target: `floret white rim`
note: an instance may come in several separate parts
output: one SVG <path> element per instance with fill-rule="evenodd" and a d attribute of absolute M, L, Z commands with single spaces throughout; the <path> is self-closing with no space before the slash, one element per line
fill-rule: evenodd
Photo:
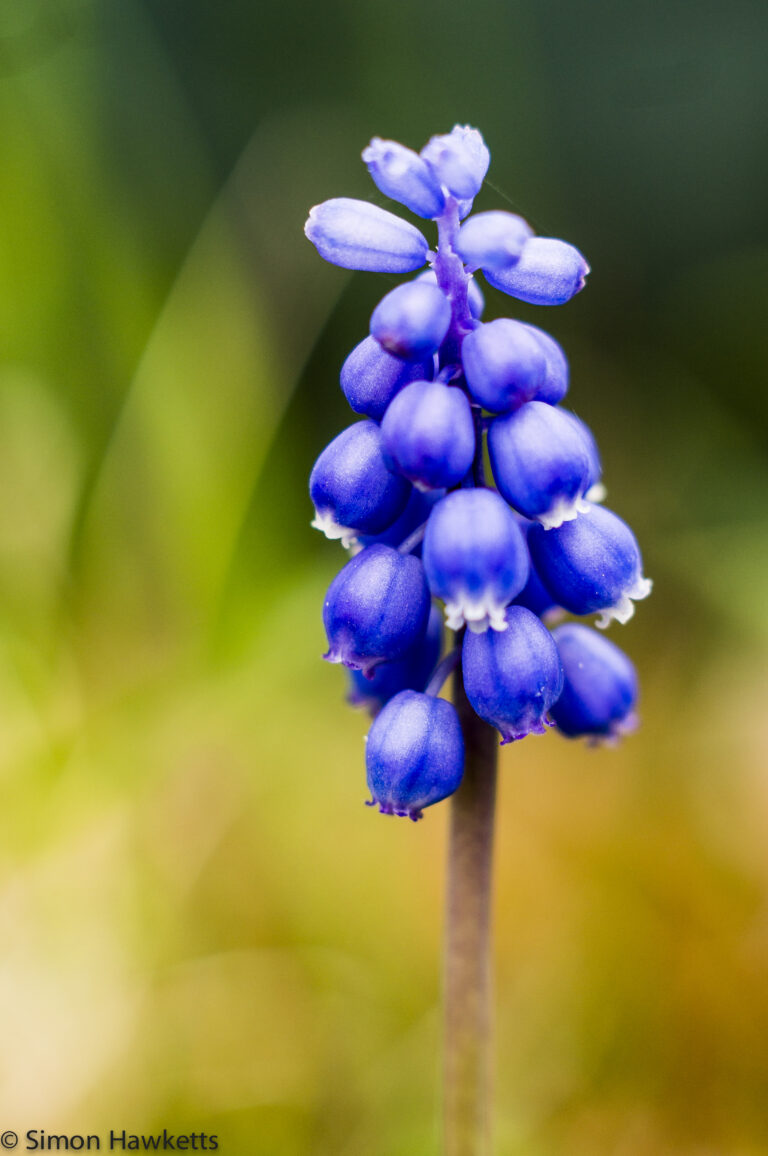
<path fill-rule="evenodd" d="M 633 617 L 635 609 L 633 602 L 647 598 L 651 592 L 653 583 L 650 579 L 640 576 L 630 588 L 624 592 L 618 601 L 612 606 L 603 610 L 595 623 L 596 627 L 600 629 L 606 629 L 613 619 L 623 625 Z"/>
<path fill-rule="evenodd" d="M 314 518 L 311 523 L 312 528 L 319 530 L 330 540 L 340 540 L 343 547 L 348 549 L 358 544 L 357 531 L 351 528 L 342 526 L 336 522 L 330 510 L 320 511 L 316 509 Z"/>
<path fill-rule="evenodd" d="M 483 598 L 475 601 L 465 596 L 445 602 L 446 626 L 455 631 L 461 629 L 465 624 L 472 633 L 484 633 L 490 628 L 497 631 L 507 630 L 508 624 L 504 615 L 508 604 L 501 602 L 490 593 Z"/>
<path fill-rule="evenodd" d="M 566 522 L 575 520 L 579 514 L 589 513 L 590 506 L 582 493 L 573 498 L 559 497 L 548 511 L 536 515 L 536 520 L 547 530 L 558 528 Z"/>

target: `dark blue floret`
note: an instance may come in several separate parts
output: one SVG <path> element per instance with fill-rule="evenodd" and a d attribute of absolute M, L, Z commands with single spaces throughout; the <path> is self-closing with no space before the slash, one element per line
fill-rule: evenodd
<path fill-rule="evenodd" d="M 471 631 L 506 630 L 504 609 L 523 588 L 528 577 L 529 565 L 528 551 L 516 517 L 497 492 L 483 488 L 468 488 L 449 493 L 433 510 L 427 525 L 423 551 L 424 564 L 432 594 L 445 602 L 447 626 L 456 630 L 466 623 Z"/>
<path fill-rule="evenodd" d="M 424 691 L 439 659 L 442 647 L 443 633 L 442 615 L 437 606 L 432 606 L 425 635 L 416 641 L 402 659 L 382 663 L 375 668 L 369 678 L 360 671 L 348 670 L 350 688 L 348 698 L 351 705 L 366 708 L 374 715 L 396 694 L 405 689 Z"/>
<path fill-rule="evenodd" d="M 404 360 L 387 352 L 374 337 L 368 336 L 355 347 L 346 359 L 341 369 L 340 380 L 342 390 L 349 404 L 354 411 L 380 421 L 393 397 L 408 383 L 415 380 L 431 380 L 435 361 L 431 354 L 414 360 Z"/>
<path fill-rule="evenodd" d="M 386 351 L 398 357 L 408 359 L 423 359 L 436 352 L 447 333 L 451 318 L 451 311 L 449 301 L 438 287 L 427 282 L 417 280 L 400 285 L 385 296 L 374 309 L 370 325 L 371 334 Z"/>
<path fill-rule="evenodd" d="M 489 631 L 484 634 L 466 634 L 464 641 L 462 658 L 464 685 L 468 699 L 478 715 L 500 731 L 503 744 L 520 739 L 532 733 L 542 734 L 550 723 L 546 715 L 562 691 L 563 675 L 556 645 L 548 630 L 532 612 L 521 606 L 513 605 L 506 610 L 507 629 L 501 632 Z"/>
<path fill-rule="evenodd" d="M 532 559 L 530 559 L 529 577 L 524 588 L 514 599 L 514 604 L 522 606 L 528 609 L 540 618 L 556 609 L 556 604 L 550 593 L 543 584 Z M 519 524 L 525 538 L 534 524 L 526 519 L 520 519 Z"/>
<path fill-rule="evenodd" d="M 419 819 L 423 809 L 451 795 L 460 786 L 464 765 L 464 741 L 456 709 L 448 701 L 405 689 L 391 699 L 376 718 L 369 733 L 366 746 L 367 780 L 373 803 L 384 813 Z"/>
<path fill-rule="evenodd" d="M 513 507 L 528 518 L 538 520 L 547 528 L 557 527 L 589 508 L 583 499 L 593 482 L 593 464 L 590 441 L 584 434 L 580 423 L 565 411 L 540 401 L 531 401 L 514 412 L 492 421 L 488 436 L 488 446 L 492 470 L 500 492 Z"/>
<path fill-rule="evenodd" d="M 557 627 L 553 632 L 563 666 L 565 679 L 563 692 L 551 712 L 558 729 L 569 737 L 617 738 L 633 729 L 636 721 L 634 714 L 638 691 L 635 668 L 623 651 L 604 636 L 581 624 L 569 623 Z"/>
<path fill-rule="evenodd" d="M 633 600 L 645 598 L 650 592 L 651 582 L 642 576 L 642 562 L 637 542 L 630 528 L 613 512 L 600 506 L 590 504 L 589 511 L 556 529 L 546 530 L 537 525 L 530 530 L 528 537 L 530 553 L 542 580 L 557 603 L 574 614 L 584 615 L 599 611 L 603 612 L 597 625 L 606 627 L 612 619 L 627 622 L 634 612 Z"/>
<path fill-rule="evenodd" d="M 363 547 L 378 543 L 398 547 L 419 527 L 426 522 L 433 507 L 444 495 L 444 491 L 422 491 L 412 488 L 406 507 L 400 517 L 379 535 L 358 535 L 358 541 Z M 422 547 L 418 546 L 413 552 L 418 553 Z"/>
<path fill-rule="evenodd" d="M 470 405 L 463 390 L 436 382 L 415 382 L 405 387 L 393 400 L 386 412 L 381 427 L 385 457 L 389 466 L 423 489 L 446 489 L 460 483 L 470 469 L 475 455 L 475 429 Z"/>
<path fill-rule="evenodd" d="M 326 660 L 370 673 L 378 663 L 403 658 L 414 643 L 423 636 L 428 621 L 430 598 L 421 560 L 411 555 L 403 555 L 391 547 L 377 544 L 365 549 L 346 564 L 330 585 L 323 608 L 323 619 L 329 644 Z"/>
<path fill-rule="evenodd" d="M 545 360 L 545 367 L 544 378 L 536 394 L 536 400 L 542 401 L 552 405 L 558 404 L 565 396 L 568 390 L 569 380 L 569 366 L 564 352 L 559 344 L 552 336 L 536 326 L 527 324 L 526 328 L 537 338 Z"/>
<path fill-rule="evenodd" d="M 547 380 L 547 359 L 541 343 L 531 328 L 520 322 L 505 318 L 501 318 L 480 326 L 466 336 L 462 348 L 462 361 L 467 381 L 473 397 L 484 408 L 494 413 L 505 413 L 515 409 L 525 402 L 537 398 Z"/>
<path fill-rule="evenodd" d="M 381 430 L 373 421 L 361 421 L 345 429 L 329 444 L 316 461 L 310 477 L 310 495 L 316 510 L 316 517 L 312 524 L 333 539 L 340 538 L 346 546 L 356 537 L 356 531 L 369 534 L 381 533 L 404 512 L 412 488 L 406 480 L 388 469 L 384 456 Z"/>

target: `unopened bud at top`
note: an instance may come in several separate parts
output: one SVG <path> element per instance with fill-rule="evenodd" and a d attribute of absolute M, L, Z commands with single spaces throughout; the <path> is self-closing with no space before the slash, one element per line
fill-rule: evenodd
<path fill-rule="evenodd" d="M 373 138 L 361 156 L 378 188 L 387 196 L 403 204 L 418 216 L 429 219 L 437 217 L 445 208 L 445 199 L 438 180 L 424 160 L 414 151 L 394 141 Z"/>
<path fill-rule="evenodd" d="M 533 231 L 526 221 L 518 215 L 502 211 L 488 211 L 471 216 L 462 226 L 453 247 L 469 269 L 505 269 L 517 262 L 525 244 L 533 235 Z"/>
<path fill-rule="evenodd" d="M 583 288 L 590 269 L 582 254 L 573 246 L 561 240 L 549 238 L 533 237 L 524 245 L 517 263 L 506 268 L 488 269 L 484 271 L 487 279 L 491 285 L 520 300 L 534 305 L 557 305 L 564 304 Z"/>
<path fill-rule="evenodd" d="M 433 136 L 421 151 L 421 155 L 437 178 L 453 197 L 463 200 L 470 200 L 475 197 L 481 187 L 490 163 L 490 154 L 479 131 L 469 126 L 455 125 L 450 134 Z"/>
<path fill-rule="evenodd" d="M 305 226 L 305 233 L 323 258 L 331 263 L 348 269 L 392 273 L 413 272 L 425 264 L 429 248 L 427 241 L 416 227 L 380 207 L 361 200 L 346 198 L 334 198 L 312 208 Z"/>

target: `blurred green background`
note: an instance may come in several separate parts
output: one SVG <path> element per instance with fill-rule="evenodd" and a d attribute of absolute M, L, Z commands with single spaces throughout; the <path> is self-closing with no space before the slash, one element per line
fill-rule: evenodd
<path fill-rule="evenodd" d="M 643 682 L 643 729 L 618 750 L 588 750 L 552 734 L 504 749 L 497 864 L 498 1152 L 504 1156 L 763 1156 L 768 1149 L 768 722 L 766 699 L 768 465 L 765 454 L 768 275 L 766 136 L 768 17 L 764 3 L 476 0 L 475 4 L 198 0 L 2 0 L 0 33 L 0 1128 L 82 1131 L 216 1131 L 223 1151 L 281 1156 L 412 1156 L 437 1153 L 440 934 L 446 807 L 414 825 L 382 819 L 363 808 L 363 718 L 343 707 L 341 671 L 322 664 L 321 597 L 343 555 L 310 530 L 306 477 L 316 453 L 349 419 L 337 382 L 342 357 L 364 335 L 371 306 L 393 281 L 325 267 L 301 233 L 308 206 L 332 195 L 377 196 L 358 155 L 373 134 L 416 146 L 460 120 L 481 127 L 494 159 L 478 208 L 513 207 L 542 233 L 570 239 L 594 266 L 588 289 L 564 310 L 517 309 L 563 342 L 572 360 L 572 403 L 600 438 L 611 505 L 634 524 L 657 590 L 616 637 L 638 661 Z M 516 305 L 489 290 L 489 317 Z"/>

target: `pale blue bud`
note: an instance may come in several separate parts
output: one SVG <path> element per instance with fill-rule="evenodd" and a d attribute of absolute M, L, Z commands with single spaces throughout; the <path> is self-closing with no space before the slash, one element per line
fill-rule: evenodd
<path fill-rule="evenodd" d="M 533 231 L 526 221 L 518 215 L 502 211 L 488 211 L 473 215 L 462 226 L 453 247 L 469 269 L 505 269 L 517 262 L 525 244 L 533 235 Z"/>
<path fill-rule="evenodd" d="M 490 163 L 490 154 L 479 131 L 469 126 L 455 125 L 450 134 L 434 136 L 421 151 L 421 155 L 441 183 L 453 197 L 465 200 L 473 199 L 481 187 Z"/>
<path fill-rule="evenodd" d="M 373 138 L 361 155 L 373 180 L 382 193 L 404 205 L 421 218 L 435 218 L 444 211 L 445 200 L 438 181 L 423 159 L 414 151 L 394 141 Z"/>
<path fill-rule="evenodd" d="M 505 269 L 485 270 L 486 278 L 491 285 L 520 300 L 537 305 L 558 305 L 567 302 L 584 287 L 589 265 L 577 249 L 564 241 L 550 238 L 532 237 L 524 246 L 517 263 Z"/>
<path fill-rule="evenodd" d="M 392 273 L 402 273 L 414 271 L 425 264 L 429 248 L 427 241 L 416 227 L 380 207 L 361 200 L 346 198 L 334 198 L 312 208 L 305 226 L 305 234 L 326 261 L 348 269 Z"/>

